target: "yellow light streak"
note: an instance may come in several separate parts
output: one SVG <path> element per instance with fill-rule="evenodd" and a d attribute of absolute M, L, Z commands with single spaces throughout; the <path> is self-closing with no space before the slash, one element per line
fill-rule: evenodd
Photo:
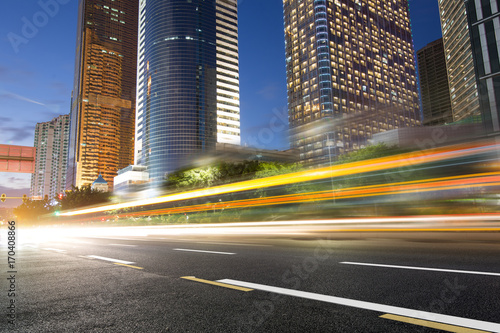
<path fill-rule="evenodd" d="M 387 195 L 413 193 L 477 187 L 500 186 L 500 173 L 491 172 L 468 175 L 452 176 L 421 180 L 400 182 L 348 188 L 335 190 L 335 199 L 343 199 Z M 320 191 L 269 197 L 238 200 L 197 205 L 156 209 L 133 213 L 127 213 L 119 215 L 134 216 L 164 214 L 166 213 L 170 214 L 203 211 L 215 209 L 231 209 L 294 203 L 301 203 L 315 201 L 328 200 L 332 200 L 332 191 Z"/>
<path fill-rule="evenodd" d="M 188 191 L 159 197 L 139 200 L 125 203 L 106 205 L 71 211 L 60 212 L 60 216 L 71 216 L 135 207 L 152 205 L 156 204 L 224 194 L 251 190 L 282 185 L 287 185 L 304 182 L 344 176 L 396 168 L 419 164 L 439 161 L 468 155 L 471 151 L 478 152 L 485 152 L 494 150 L 498 148 L 496 145 L 483 145 L 476 143 L 477 144 L 459 145 L 450 147 L 430 149 L 424 151 L 407 153 L 386 157 L 378 158 L 370 160 L 355 162 L 293 173 L 251 180 L 230 184 L 217 186 L 205 189 Z"/>

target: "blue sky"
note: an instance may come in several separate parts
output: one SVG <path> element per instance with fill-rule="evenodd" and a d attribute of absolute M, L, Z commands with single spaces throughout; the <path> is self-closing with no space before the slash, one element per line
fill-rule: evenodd
<path fill-rule="evenodd" d="M 78 0 L 23 0 L 19 1 L 3 1 L 0 5 L 0 143 L 31 146 L 33 142 L 35 123 L 48 121 L 61 114 L 69 113 L 74 66 L 77 10 Z M 282 4 L 282 0 L 239 0 L 240 87 L 242 144 L 272 149 L 288 149 L 286 135 L 286 82 Z M 441 37 L 437 0 L 409 0 L 415 49 L 416 50 Z M 0 192 L 8 195 L 29 194 L 30 175 L 26 174 L 0 173 Z M 58 3 L 47 7 L 50 15 L 46 14 L 41 4 Z"/>

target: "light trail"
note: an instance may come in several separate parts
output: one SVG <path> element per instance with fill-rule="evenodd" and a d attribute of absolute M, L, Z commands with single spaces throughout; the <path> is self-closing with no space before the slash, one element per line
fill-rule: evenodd
<path fill-rule="evenodd" d="M 335 191 L 335 199 L 357 198 L 364 197 L 414 193 L 479 187 L 500 186 L 500 173 L 493 172 L 468 175 L 454 176 L 403 182 L 339 189 Z M 156 209 L 139 212 L 119 214 L 116 216 L 137 216 L 167 214 L 175 214 L 226 209 L 246 208 L 258 206 L 264 206 L 295 203 L 302 203 L 314 201 L 332 200 L 332 190 L 326 191 L 311 192 L 278 196 L 229 201 L 187 206 Z"/>
<path fill-rule="evenodd" d="M 74 216 L 130 208 L 142 207 L 226 194 L 279 186 L 308 182 L 385 170 L 402 168 L 427 163 L 444 161 L 455 158 L 470 157 L 474 154 L 492 153 L 500 150 L 498 144 L 471 143 L 408 153 L 362 161 L 320 168 L 311 170 L 217 186 L 204 189 L 194 190 L 157 197 L 116 204 L 110 204 L 69 211 L 59 212 L 60 216 Z M 333 192 L 335 199 L 343 199 L 396 194 L 423 192 L 437 190 L 448 190 L 482 186 L 498 186 L 500 181 L 499 173 L 488 173 L 438 178 L 404 182 L 337 189 Z M 126 214 L 128 216 L 135 216 L 156 213 L 164 213 L 193 212 L 214 209 L 239 208 L 290 203 L 298 203 L 312 201 L 333 199 L 332 190 L 251 199 L 171 208 L 165 208 Z"/>

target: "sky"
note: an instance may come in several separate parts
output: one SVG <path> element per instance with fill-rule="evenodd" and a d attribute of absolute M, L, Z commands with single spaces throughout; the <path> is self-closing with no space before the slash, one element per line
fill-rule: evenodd
<path fill-rule="evenodd" d="M 69 113 L 74 67 L 78 0 L 23 0 L 19 1 L 2 1 L 0 5 L 0 144 L 33 146 L 35 123 L 49 121 L 59 115 Z M 239 35 L 241 126 L 242 145 L 281 150 L 288 148 L 285 55 L 282 0 L 239 0 Z M 437 0 L 409 0 L 415 51 L 441 37 Z M 29 195 L 30 175 L 19 173 L 0 173 L 0 192 L 12 196 Z M 0 207 L 17 206 L 19 201 L 7 200 Z"/>

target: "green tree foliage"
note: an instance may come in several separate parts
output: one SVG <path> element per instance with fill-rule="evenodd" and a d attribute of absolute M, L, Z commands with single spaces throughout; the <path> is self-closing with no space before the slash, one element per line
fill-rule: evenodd
<path fill-rule="evenodd" d="M 294 163 L 285 163 L 267 162 L 263 162 L 259 164 L 259 170 L 255 174 L 255 178 L 262 178 L 297 172 L 304 170 L 300 164 Z"/>
<path fill-rule="evenodd" d="M 108 202 L 110 198 L 111 193 L 107 192 L 103 192 L 96 190 L 92 189 L 90 185 L 78 187 L 73 186 L 71 190 L 66 192 L 64 196 L 61 199 L 57 198 L 55 199 L 58 201 L 59 207 L 62 210 L 74 209 L 77 208 L 92 205 Z"/>
<path fill-rule="evenodd" d="M 232 163 L 222 162 L 218 164 L 218 168 L 220 173 L 220 179 L 222 183 L 251 179 L 254 175 L 260 168 L 261 162 L 254 160 L 250 161 L 245 161 L 237 163 Z"/>
<path fill-rule="evenodd" d="M 384 143 L 378 143 L 380 144 L 368 146 L 364 148 L 340 156 L 335 164 L 341 164 L 371 159 L 393 155 L 404 152 L 396 146 L 389 147 Z"/>
<path fill-rule="evenodd" d="M 253 178 L 254 174 L 259 170 L 260 165 L 259 161 L 244 161 L 237 163 L 221 162 L 217 164 L 213 165 L 196 168 L 180 170 L 169 175 L 166 182 L 166 188 L 174 190 L 183 190 L 197 188 L 203 188 L 239 181 Z"/>
<path fill-rule="evenodd" d="M 172 190 L 181 190 L 183 191 L 192 189 L 203 188 L 237 182 L 247 180 L 275 176 L 304 170 L 299 164 L 289 163 L 250 161 L 244 161 L 235 163 L 223 162 L 214 165 L 191 169 L 181 170 L 170 175 L 167 179 L 166 184 L 166 188 Z M 293 184 L 286 186 L 276 188 L 269 192 L 268 190 L 263 188 L 249 194 L 249 197 L 286 194 L 302 192 L 307 189 L 303 184 Z M 236 194 L 226 194 L 225 200 L 234 200 L 246 198 L 246 194 L 240 193 Z"/>
<path fill-rule="evenodd" d="M 14 209 L 14 213 L 19 220 L 30 222 L 34 222 L 38 221 L 41 216 L 48 214 L 54 211 L 56 209 L 50 205 L 50 202 L 48 198 L 43 199 L 45 200 L 33 200 L 29 199 L 24 202 L 21 205 Z"/>

